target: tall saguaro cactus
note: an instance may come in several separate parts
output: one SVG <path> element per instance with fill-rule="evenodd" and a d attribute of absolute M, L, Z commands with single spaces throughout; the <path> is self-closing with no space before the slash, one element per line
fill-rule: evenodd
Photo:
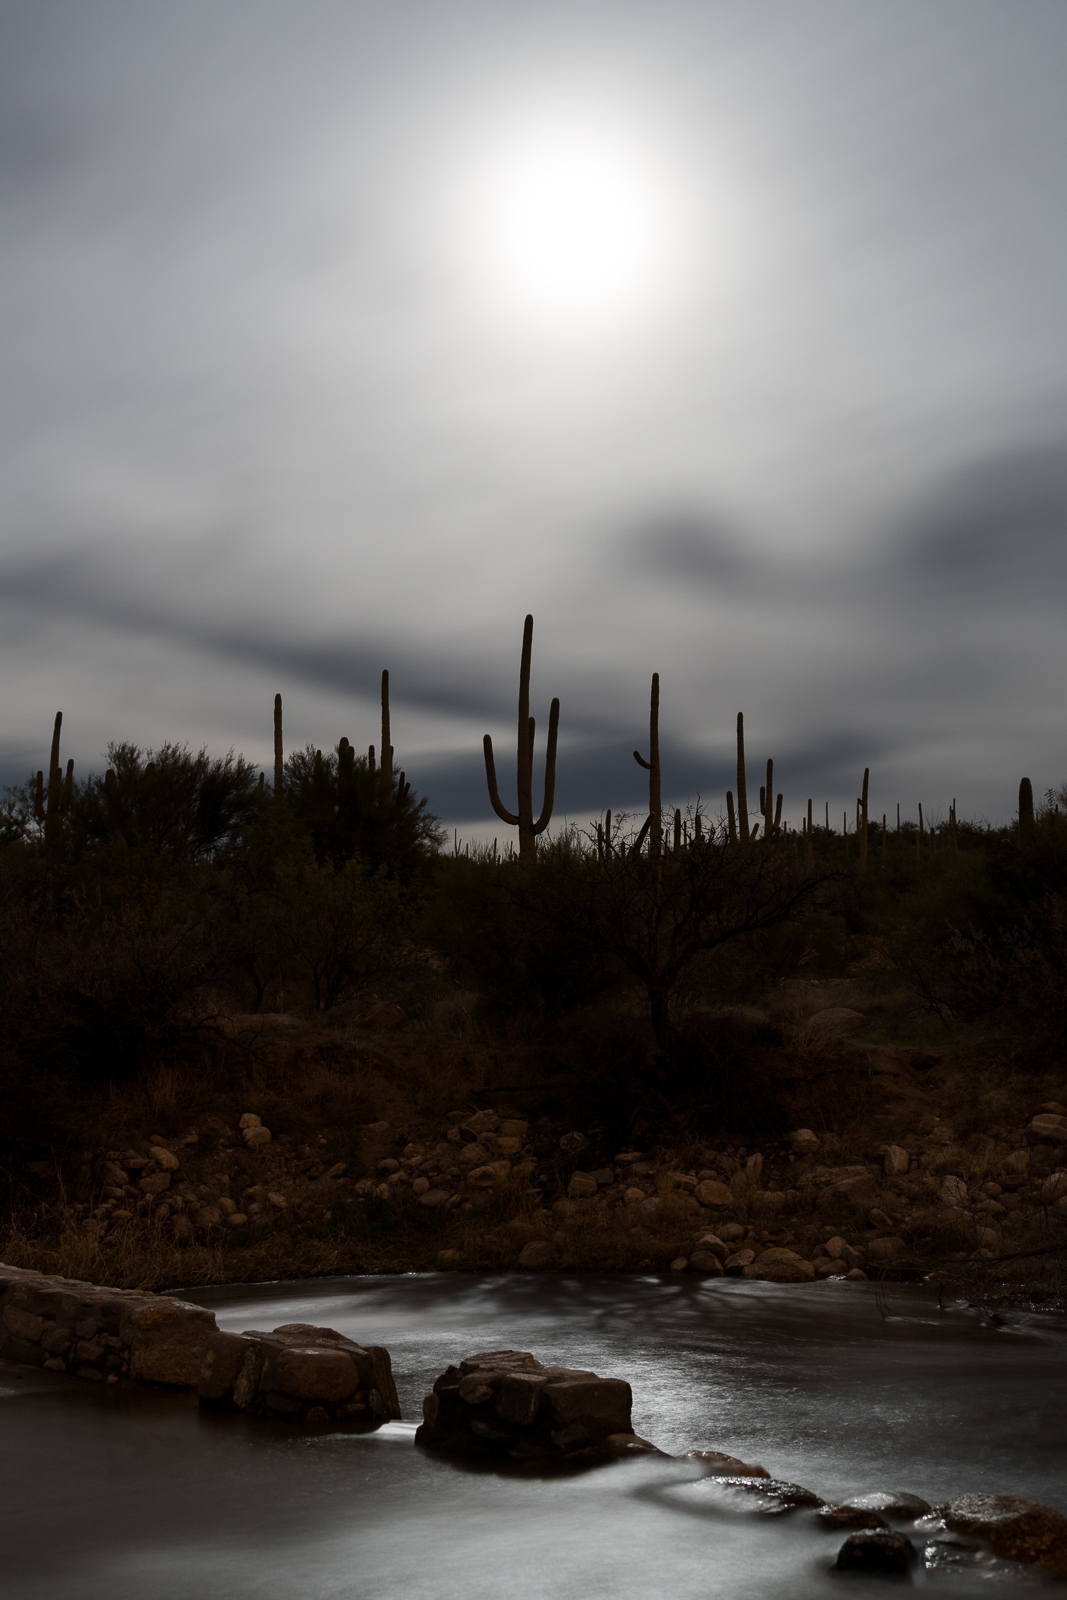
<path fill-rule="evenodd" d="M 35 817 L 43 827 L 46 846 L 56 840 L 60 822 L 70 809 L 73 791 L 73 759 L 68 761 L 65 777 L 60 762 L 60 743 L 63 712 L 56 712 L 50 754 L 47 786 L 46 790 L 42 769 L 37 771 L 34 804 Z"/>
<path fill-rule="evenodd" d="M 283 725 L 282 718 L 282 696 L 277 692 L 274 703 L 274 778 L 273 791 L 275 800 L 281 800 L 283 792 L 284 770 Z"/>
<path fill-rule="evenodd" d="M 381 737 L 379 771 L 380 784 L 379 793 L 379 806 L 382 811 L 388 810 L 391 805 L 393 797 L 393 748 L 391 742 L 391 730 L 389 696 L 389 670 L 383 670 L 381 681 Z"/>
<path fill-rule="evenodd" d="M 495 812 L 505 823 L 518 829 L 520 864 L 531 864 L 536 858 L 536 839 L 547 827 L 553 809 L 559 710 L 559 700 L 555 697 L 551 703 L 546 758 L 544 800 L 540 815 L 535 823 L 533 815 L 533 757 L 536 720 L 529 715 L 529 689 L 532 651 L 533 617 L 528 614 L 525 619 L 520 667 L 517 740 L 517 815 L 503 807 L 499 796 L 491 735 L 484 735 L 483 746 L 489 795 Z"/>
<path fill-rule="evenodd" d="M 1020 842 L 1028 829 L 1032 828 L 1034 824 L 1034 809 L 1033 790 L 1031 781 L 1028 777 L 1024 777 L 1020 780 L 1018 811 Z"/>
<path fill-rule="evenodd" d="M 868 858 L 868 806 L 869 768 L 865 768 L 863 777 L 859 816 L 860 832 L 860 860 L 865 871 Z"/>
<path fill-rule="evenodd" d="M 747 782 L 745 762 L 743 713 L 739 712 L 737 716 L 736 728 L 737 746 L 737 823 L 739 842 L 742 846 L 749 844 L 751 836 L 748 819 Z M 728 793 L 728 803 L 733 798 Z"/>
<path fill-rule="evenodd" d="M 659 673 L 652 675 L 650 699 L 650 758 L 646 761 L 635 748 L 632 755 L 641 767 L 649 772 L 649 853 L 652 858 L 659 858 L 662 853 L 662 825 L 661 774 L 659 744 L 659 704 L 660 696 Z"/>

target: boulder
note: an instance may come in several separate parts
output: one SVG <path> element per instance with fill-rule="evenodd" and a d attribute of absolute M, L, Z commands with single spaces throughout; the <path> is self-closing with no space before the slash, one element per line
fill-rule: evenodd
<path fill-rule="evenodd" d="M 884 1157 L 884 1170 L 887 1177 L 899 1176 L 907 1173 L 910 1162 L 910 1156 L 908 1151 L 899 1145 L 891 1145 L 885 1148 Z"/>
<path fill-rule="evenodd" d="M 867 1255 L 869 1262 L 876 1264 L 885 1264 L 894 1260 L 904 1253 L 905 1247 L 904 1242 L 901 1238 L 894 1236 L 871 1239 L 867 1246 Z"/>
<path fill-rule="evenodd" d="M 688 1265 L 690 1270 L 718 1276 L 723 1276 L 723 1265 L 718 1254 L 709 1247 L 698 1246 L 688 1258 Z"/>
<path fill-rule="evenodd" d="M 1048 1113 L 1043 1113 L 1035 1116 L 1028 1125 L 1027 1134 L 1031 1142 L 1045 1142 L 1059 1144 L 1067 1143 L 1067 1116 Z"/>
<path fill-rule="evenodd" d="M 907 1537 L 898 1533 L 876 1530 L 855 1533 L 849 1536 L 840 1549 L 835 1565 L 838 1571 L 888 1577 L 907 1578 L 918 1557 L 915 1548 Z"/>
<path fill-rule="evenodd" d="M 715 1233 L 706 1232 L 701 1234 L 694 1245 L 694 1250 L 710 1251 L 716 1255 L 722 1263 L 731 1252 L 730 1247 Z"/>
<path fill-rule="evenodd" d="M 750 1263 L 743 1267 L 743 1277 L 773 1282 L 811 1282 L 815 1276 L 815 1266 L 795 1252 L 784 1248 L 772 1248 L 763 1251 Z"/>
<path fill-rule="evenodd" d="M 592 1372 L 544 1365 L 528 1352 L 500 1351 L 471 1356 L 444 1371 L 423 1403 L 424 1422 L 416 1434 L 416 1443 L 441 1449 L 522 1460 L 557 1460 L 602 1457 L 620 1453 L 618 1435 L 632 1441 L 630 1385 L 622 1380 L 602 1378 Z"/>
<path fill-rule="evenodd" d="M 202 1353 L 208 1341 L 216 1332 L 215 1316 L 210 1311 L 175 1299 L 160 1297 L 124 1308 L 120 1336 L 130 1347 L 130 1377 L 177 1385 L 193 1385 L 197 1383 Z"/>
<path fill-rule="evenodd" d="M 965 1181 L 958 1176 L 948 1175 L 943 1178 L 937 1192 L 939 1200 L 945 1205 L 958 1208 L 966 1206 L 968 1199 L 968 1189 Z"/>
<path fill-rule="evenodd" d="M 693 1192 L 700 1203 L 708 1208 L 717 1209 L 732 1207 L 736 1202 L 736 1197 L 731 1189 L 721 1182 L 713 1179 L 706 1179 L 697 1184 Z"/>
<path fill-rule="evenodd" d="M 864 1495 L 851 1497 L 846 1505 L 861 1509 L 870 1509 L 894 1520 L 911 1521 L 930 1514 L 932 1508 L 924 1499 L 909 1493 L 900 1491 L 876 1491 Z"/>
<path fill-rule="evenodd" d="M 304 1324 L 289 1324 L 269 1332 L 251 1331 L 240 1334 L 218 1331 L 206 1341 L 199 1364 L 198 1391 L 201 1404 L 308 1423 L 341 1422 L 371 1427 L 401 1415 L 388 1352 L 382 1347 L 364 1347 L 332 1330 Z"/>
<path fill-rule="evenodd" d="M 801 1128 L 790 1133 L 788 1137 L 791 1150 L 794 1154 L 803 1155 L 811 1154 L 818 1149 L 821 1142 L 813 1130 L 806 1128 Z"/>
<path fill-rule="evenodd" d="M 845 1529 L 888 1530 L 890 1526 L 879 1513 L 873 1510 L 850 1504 L 836 1504 L 822 1507 L 817 1514 L 817 1519 L 820 1526 L 833 1531 Z"/>
<path fill-rule="evenodd" d="M 572 1176 L 568 1185 L 568 1194 L 573 1198 L 590 1198 L 596 1195 L 598 1188 L 597 1179 L 590 1173 L 576 1171 Z"/>
<path fill-rule="evenodd" d="M 271 1141 L 271 1133 L 269 1129 L 261 1125 L 246 1128 L 243 1132 L 244 1141 L 249 1148 L 258 1148 Z"/>
<path fill-rule="evenodd" d="M 1067 1578 L 1067 1517 L 1043 1504 L 1011 1495 L 976 1494 L 962 1495 L 936 1508 L 933 1513 L 943 1527 L 953 1532 L 975 1535 L 987 1541 L 998 1555 L 1009 1560 L 1040 1567 L 1056 1578 Z"/>
<path fill-rule="evenodd" d="M 755 1252 L 750 1249 L 744 1249 L 735 1252 L 727 1258 L 723 1264 L 725 1272 L 739 1274 L 755 1260 Z"/>
<path fill-rule="evenodd" d="M 748 1474 L 721 1476 L 714 1474 L 709 1483 L 709 1490 L 713 1489 L 716 1499 L 724 1508 L 765 1516 L 778 1516 L 804 1509 L 819 1509 L 824 1503 L 818 1495 L 796 1484 L 764 1475 Z"/>
<path fill-rule="evenodd" d="M 549 1240 L 530 1240 L 523 1248 L 518 1258 L 518 1268 L 525 1270 L 542 1270 L 551 1266 L 555 1258 L 555 1248 Z"/>

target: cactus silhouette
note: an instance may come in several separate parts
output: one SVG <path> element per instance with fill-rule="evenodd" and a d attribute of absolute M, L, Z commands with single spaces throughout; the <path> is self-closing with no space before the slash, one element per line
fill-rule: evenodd
<path fill-rule="evenodd" d="M 659 673 L 654 673 L 652 677 L 650 699 L 650 758 L 646 761 L 637 750 L 633 751 L 634 758 L 642 768 L 649 772 L 649 853 L 652 858 L 659 858 L 662 853 L 662 824 L 661 775 L 659 745 L 659 700 L 660 696 Z"/>
<path fill-rule="evenodd" d="M 46 845 L 53 844 L 57 838 L 60 822 L 70 809 L 73 793 L 74 761 L 69 759 L 65 776 L 60 764 L 60 742 L 63 712 L 56 713 L 50 754 L 47 787 L 41 770 L 37 771 L 34 804 L 36 820 L 42 825 Z"/>
<path fill-rule="evenodd" d="M 491 735 L 484 735 L 483 746 L 489 795 L 495 812 L 505 823 L 518 829 L 520 863 L 531 864 L 536 858 L 536 840 L 548 825 L 553 808 L 559 711 L 559 701 L 556 697 L 551 702 L 545 774 L 544 802 L 536 823 L 533 818 L 532 779 L 535 721 L 529 714 L 529 690 L 532 650 L 533 616 L 528 614 L 525 619 L 520 667 L 517 743 L 517 815 L 504 808 L 499 796 Z"/>
<path fill-rule="evenodd" d="M 1032 784 L 1028 776 L 1020 780 L 1019 791 L 1018 813 L 1020 837 L 1034 824 L 1034 805 Z"/>

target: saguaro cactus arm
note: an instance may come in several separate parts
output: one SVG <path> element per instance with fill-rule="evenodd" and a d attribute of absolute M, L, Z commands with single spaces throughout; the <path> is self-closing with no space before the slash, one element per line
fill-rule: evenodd
<path fill-rule="evenodd" d="M 650 851 L 655 856 L 659 856 L 662 848 L 662 821 L 661 776 L 659 741 L 659 714 L 660 692 L 659 673 L 654 673 L 652 677 L 650 699 L 650 758 L 646 761 L 637 750 L 633 751 L 634 758 L 642 768 L 649 772 Z"/>
<path fill-rule="evenodd" d="M 500 801 L 491 736 L 487 733 L 483 739 L 483 745 L 489 794 L 493 809 L 500 818 L 508 824 L 516 827 L 520 825 L 520 818 L 506 809 Z"/>
<path fill-rule="evenodd" d="M 542 834 L 550 821 L 553 810 L 559 713 L 560 707 L 558 697 L 551 701 L 548 740 L 546 758 L 544 801 L 540 815 L 532 830 L 536 836 Z M 532 766 L 534 719 L 530 718 L 530 750 Z"/>

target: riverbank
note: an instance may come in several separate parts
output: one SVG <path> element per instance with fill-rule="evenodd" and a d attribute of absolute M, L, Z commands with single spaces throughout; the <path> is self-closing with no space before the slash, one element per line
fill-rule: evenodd
<path fill-rule="evenodd" d="M 826 1006 L 806 1018 L 807 1056 L 794 1048 L 767 1119 L 787 1126 L 772 1137 L 707 1127 L 710 1119 L 647 1113 L 629 1138 L 549 1077 L 534 1041 L 503 1045 L 475 1028 L 449 1035 L 410 1023 L 393 1007 L 342 1031 L 299 1019 L 228 1019 L 222 1070 L 162 1074 L 90 1105 L 83 1123 L 89 1138 L 37 1163 L 0 1248 L 11 1264 L 121 1287 L 150 1288 L 330 1275 L 438 1270 L 699 1271 L 805 1281 L 824 1276 L 910 1277 L 936 1271 L 991 1299 L 1059 1304 L 1058 1251 L 1067 1235 L 1067 1088 L 1053 1075 L 1009 1070 L 992 1042 L 943 1037 L 936 1043 L 879 1043 L 878 1023 L 854 1007 Z"/>

